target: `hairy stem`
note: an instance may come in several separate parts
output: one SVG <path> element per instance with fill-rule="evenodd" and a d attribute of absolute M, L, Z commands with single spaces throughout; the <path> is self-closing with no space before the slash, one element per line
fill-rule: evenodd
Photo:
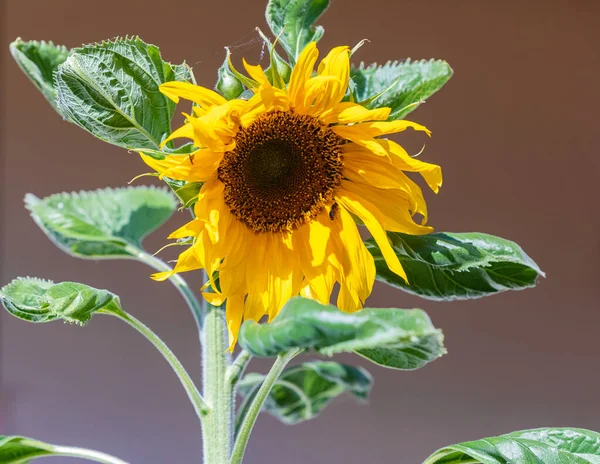
<path fill-rule="evenodd" d="M 249 438 L 257 418 L 262 408 L 265 401 L 281 373 L 290 360 L 300 353 L 302 349 L 293 349 L 285 353 L 278 356 L 251 403 L 240 426 L 233 450 L 230 464 L 241 464 Z"/>
<path fill-rule="evenodd" d="M 203 390 L 210 412 L 205 421 L 203 431 L 203 452 L 205 464 L 228 464 L 230 455 L 232 436 L 232 418 L 233 401 L 231 389 L 226 386 L 226 375 L 230 362 L 230 355 L 228 349 L 224 310 L 208 305 L 204 319 L 202 347 L 203 351 Z"/>

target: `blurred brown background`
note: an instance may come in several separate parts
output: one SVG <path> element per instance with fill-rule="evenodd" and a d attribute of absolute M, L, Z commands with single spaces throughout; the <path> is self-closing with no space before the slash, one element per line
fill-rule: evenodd
<path fill-rule="evenodd" d="M 432 224 L 439 230 L 488 232 L 518 241 L 549 275 L 534 289 L 467 302 L 439 303 L 420 300 L 379 284 L 369 302 L 371 306 L 423 307 L 445 332 L 449 354 L 422 370 L 404 373 L 372 367 L 376 382 L 369 405 L 361 407 L 348 398 L 338 401 L 317 420 L 289 428 L 266 416 L 260 418 L 247 454 L 247 463 L 418 463 L 438 446 L 538 426 L 576 426 L 600 430 L 598 327 L 600 323 L 598 182 L 600 162 L 597 148 L 599 88 L 600 1 L 592 0 L 496 1 L 336 0 L 321 22 L 327 30 L 321 48 L 369 39 L 356 58 L 370 62 L 401 58 L 445 58 L 455 68 L 455 75 L 446 88 L 410 116 L 434 131 L 422 158 L 443 165 L 446 180 L 440 196 L 428 195 Z M 21 203 L 26 192 L 42 196 L 58 192 L 122 185 L 146 169 L 136 155 L 105 144 L 58 117 L 11 60 L 7 45 L 15 38 L 51 40 L 71 47 L 120 35 L 139 34 L 145 41 L 159 45 L 166 60 L 191 63 L 201 84 L 211 86 L 224 56 L 223 45 L 234 45 L 235 58 L 245 55 L 257 62 L 260 50 L 253 27 L 265 27 L 262 1 L 231 0 L 227 2 L 196 0 L 160 1 L 2 0 L 2 149 L 1 283 L 17 276 L 33 275 L 57 280 L 76 280 L 119 293 L 126 307 L 162 335 L 197 379 L 199 372 L 198 343 L 191 318 L 170 286 L 149 281 L 150 270 L 134 262 L 91 262 L 70 258 L 51 245 L 29 218 Z M 17 320 L 2 312 L 1 434 L 24 434 L 52 442 L 102 449 L 137 464 L 200 462 L 200 431 L 192 410 L 172 371 L 147 342 L 117 320 L 98 317 L 85 329 L 58 323 L 34 326 Z M 182 213 L 146 242 L 152 251 L 166 242 L 166 233 L 188 218 Z M 424 138 L 408 131 L 400 140 L 411 148 L 420 147 Z"/>

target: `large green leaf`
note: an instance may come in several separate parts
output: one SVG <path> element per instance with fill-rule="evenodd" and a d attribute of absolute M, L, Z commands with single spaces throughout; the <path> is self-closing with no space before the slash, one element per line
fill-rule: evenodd
<path fill-rule="evenodd" d="M 545 275 L 533 260 L 514 242 L 483 233 L 435 233 L 427 235 L 415 236 L 398 233 L 388 233 L 393 247 L 407 273 L 409 284 L 388 269 L 377 245 L 372 239 L 366 243 L 375 260 L 378 279 L 413 294 L 433 300 L 461 300 L 481 297 L 508 290 L 519 290 L 535 286 L 537 278 Z"/>
<path fill-rule="evenodd" d="M 269 0 L 266 10 L 266 20 L 274 35 L 279 38 L 279 42 L 287 52 L 292 62 L 296 62 L 299 55 L 306 45 L 312 41 L 318 41 L 322 36 L 325 30 L 320 26 L 314 26 L 315 23 L 329 6 L 329 0 Z"/>
<path fill-rule="evenodd" d="M 407 310 L 393 309 L 367 308 L 355 313 L 345 313 L 331 305 L 323 305 L 313 300 L 297 297 L 289 300 L 275 320 L 269 324 L 260 324 L 249 320 L 243 323 L 240 331 L 239 340 L 240 345 L 255 356 L 276 356 L 293 348 L 313 349 L 328 356 L 341 352 L 355 352 L 371 361 L 386 367 L 401 369 L 415 369 L 445 354 L 442 332 L 434 327 L 426 313 L 418 309 Z"/>
<path fill-rule="evenodd" d="M 446 447 L 436 452 L 426 460 L 423 464 L 595 464 L 600 464 L 600 434 L 582 429 L 560 428 L 544 428 L 540 429 L 515 432 L 505 435 L 468 442 Z"/>
<path fill-rule="evenodd" d="M 353 94 L 355 101 L 359 102 L 368 101 L 367 107 L 388 107 L 392 109 L 389 119 L 395 120 L 404 118 L 407 114 L 417 108 L 420 103 L 428 98 L 436 92 L 449 80 L 454 72 L 447 62 L 440 60 L 429 60 L 413 61 L 409 59 L 403 62 L 389 62 L 382 66 L 375 64 L 367 66 L 363 63 L 358 67 L 353 67 L 351 71 Z M 379 94 L 382 94 L 373 101 L 369 101 Z"/>
<path fill-rule="evenodd" d="M 101 463 L 126 464 L 125 462 L 119 459 L 100 452 L 80 448 L 76 448 L 54 445 L 22 436 L 0 436 L 0 464 L 26 464 L 32 459 L 55 456 L 74 457 L 81 458 Z"/>
<path fill-rule="evenodd" d="M 136 257 L 136 248 L 140 247 L 142 239 L 165 222 L 175 210 L 177 204 L 175 198 L 166 190 L 143 186 L 115 189 L 109 188 L 95 191 L 74 193 L 60 193 L 41 199 L 29 194 L 25 198 L 26 205 L 35 221 L 55 244 L 68 253 L 77 257 L 98 259 L 103 258 L 119 258 Z"/>
<path fill-rule="evenodd" d="M 363 368 L 332 362 L 314 361 L 305 363 L 285 369 L 275 384 L 265 403 L 265 410 L 287 424 L 295 424 L 315 417 L 336 397 L 346 392 L 350 393 L 360 399 L 366 399 L 373 383 L 371 375 Z M 240 411 L 243 415 L 244 406 L 249 404 L 266 376 L 256 373 L 249 373 L 238 385 L 239 391 L 246 398 Z"/>
<path fill-rule="evenodd" d="M 14 316 L 27 321 L 36 323 L 47 322 L 59 319 L 72 323 L 83 324 L 87 323 L 95 312 L 102 309 L 110 310 L 121 309 L 118 297 L 109 291 L 96 289 L 80 283 L 66 282 L 55 284 L 53 282 L 29 277 L 15 279 L 9 284 L 0 289 L 0 298 L 5 308 Z"/>
<path fill-rule="evenodd" d="M 24 41 L 18 38 L 10 44 L 10 51 L 17 64 L 53 107 L 58 111 L 56 104 L 56 90 L 54 86 L 54 74 L 60 64 L 66 60 L 69 54 L 69 50 L 65 46 L 55 45 L 52 42 Z"/>
<path fill-rule="evenodd" d="M 170 132 L 170 124 L 175 104 L 158 90 L 161 83 L 175 80 L 184 81 L 189 80 L 189 69 L 184 65 L 174 66 L 162 60 L 159 50 L 156 46 L 146 44 L 138 38 L 104 42 L 75 49 L 65 62 L 60 65 L 56 74 L 57 100 L 60 110 L 72 121 L 102 140 L 127 148 L 157 148 L 160 143 Z"/>

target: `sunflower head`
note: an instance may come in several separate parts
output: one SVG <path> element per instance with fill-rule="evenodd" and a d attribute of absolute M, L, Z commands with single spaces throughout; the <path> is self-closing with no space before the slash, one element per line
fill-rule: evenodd
<path fill-rule="evenodd" d="M 212 291 L 204 290 L 204 297 L 212 304 L 225 303 L 231 346 L 235 344 L 240 324 L 245 319 L 260 320 L 265 314 L 272 320 L 290 297 L 298 294 L 328 303 L 335 286 L 340 285 L 336 304 L 344 311 L 359 310 L 371 291 L 375 277 L 374 261 L 363 242 L 356 223 L 364 225 L 376 241 L 389 268 L 406 280 L 406 275 L 387 238 L 386 230 L 425 235 L 433 229 L 426 225 L 427 209 L 421 190 L 404 172 L 419 172 L 436 193 L 442 182 L 440 167 L 413 159 L 399 144 L 383 137 L 410 128 L 430 134 L 424 126 L 405 120 L 388 121 L 390 108 L 369 108 L 347 97 L 350 74 L 350 48 L 345 46 L 333 48 L 315 69 L 319 53 L 314 41 L 302 51 L 287 83 L 279 77 L 270 80 L 260 66 L 243 63 L 248 76 L 243 78 L 252 97 L 228 100 L 213 90 L 183 82 L 167 82 L 159 89 L 176 103 L 182 98 L 193 101 L 194 105 L 183 126 L 173 132 L 162 144 L 181 137 L 191 140 L 195 150 L 188 154 L 166 154 L 161 160 L 141 152 L 142 159 L 161 175 L 179 180 L 203 183 L 194 210 L 196 218 L 173 233 L 170 238 L 193 238 L 191 246 L 181 254 L 173 271 L 154 275 L 156 280 L 165 280 L 174 273 L 206 268 Z"/>

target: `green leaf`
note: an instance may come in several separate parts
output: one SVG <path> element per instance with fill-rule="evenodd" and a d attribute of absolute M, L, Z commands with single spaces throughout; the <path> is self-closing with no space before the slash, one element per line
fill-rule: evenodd
<path fill-rule="evenodd" d="M 266 19 L 268 24 L 274 35 L 279 38 L 279 42 L 287 52 L 292 62 L 295 63 L 301 52 L 308 43 L 313 41 L 317 41 L 323 36 L 324 30 L 321 26 L 314 26 L 315 23 L 329 6 L 329 0 L 269 0 L 266 9 Z"/>
<path fill-rule="evenodd" d="M 389 62 L 382 66 L 375 64 L 366 67 L 362 62 L 359 67 L 352 67 L 351 74 L 354 100 L 358 102 L 369 102 L 365 105 L 369 108 L 380 107 L 391 107 L 390 120 L 401 119 L 418 107 L 420 103 L 428 98 L 436 92 L 449 80 L 454 72 L 447 62 L 440 60 L 429 60 L 413 61 L 409 59 L 403 62 Z M 380 94 L 378 98 L 371 100 Z"/>
<path fill-rule="evenodd" d="M 0 436 L 0 464 L 25 464 L 36 458 L 56 456 L 73 457 L 85 459 L 92 461 L 104 463 L 126 464 L 121 460 L 103 453 L 86 449 L 52 445 L 38 440 L 20 436 Z"/>
<path fill-rule="evenodd" d="M 571 428 L 544 428 L 540 429 L 515 432 L 506 435 L 467 442 L 443 448 L 429 457 L 423 464 L 548 464 L 552 463 L 561 464 L 600 464 L 600 434 L 588 430 Z"/>
<path fill-rule="evenodd" d="M 56 105 L 56 90 L 54 84 L 54 74 L 60 64 L 66 60 L 69 54 L 69 50 L 65 46 L 55 45 L 52 42 L 24 41 L 18 37 L 15 41 L 10 44 L 10 51 L 17 64 L 25 74 L 45 97 L 55 110 L 59 111 Z"/>
<path fill-rule="evenodd" d="M 57 319 L 61 319 L 67 322 L 83 325 L 87 323 L 95 312 L 102 309 L 110 310 L 121 309 L 118 297 L 109 291 L 96 289 L 80 283 L 66 282 L 55 284 L 53 282 L 29 277 L 25 278 L 17 278 L 0 290 L 0 297 L 5 308 L 14 316 L 27 321 L 36 323 L 49 322 Z"/>
<path fill-rule="evenodd" d="M 432 300 L 461 300 L 477 298 L 509 290 L 519 290 L 535 286 L 538 277 L 545 275 L 531 258 L 514 242 L 483 233 L 435 233 L 427 235 L 415 236 L 398 233 L 388 233 L 391 243 L 405 270 L 410 284 L 406 284 L 404 280 L 389 270 L 376 243 L 372 239 L 367 242 L 367 246 L 374 257 L 377 271 L 377 279 L 410 293 Z"/>
<path fill-rule="evenodd" d="M 265 403 L 265 410 L 286 424 L 294 424 L 314 418 L 336 397 L 347 392 L 362 400 L 366 399 L 373 383 L 371 375 L 363 368 L 332 362 L 315 361 L 305 363 L 285 369 L 275 384 Z M 266 376 L 256 373 L 249 373 L 238 385 L 239 391 L 245 398 L 243 409 L 245 404 L 249 404 Z"/>
<path fill-rule="evenodd" d="M 354 352 L 382 366 L 399 369 L 415 369 L 445 354 L 442 332 L 434 327 L 426 313 L 418 309 L 406 310 L 394 309 L 367 308 L 355 313 L 345 313 L 331 305 L 324 305 L 312 300 L 298 297 L 290 299 L 273 322 L 268 324 L 260 324 L 249 320 L 243 323 L 240 331 L 239 342 L 241 346 L 255 356 L 272 357 L 288 351 L 293 348 L 313 349 L 328 356 L 341 352 Z"/>
<path fill-rule="evenodd" d="M 56 76 L 59 108 L 70 120 L 104 141 L 130 149 L 145 148 L 158 148 L 159 144 L 170 132 L 170 124 L 175 104 L 158 90 L 159 84 L 170 81 L 189 81 L 189 68 L 185 65 L 174 66 L 162 60 L 159 50 L 156 46 L 146 44 L 137 37 L 104 42 L 75 49 L 63 64 L 59 66 Z"/>
<path fill-rule="evenodd" d="M 176 207 L 176 201 L 172 194 L 162 189 L 143 186 L 114 189 L 110 188 L 86 192 L 57 194 L 41 199 L 29 193 L 25 198 L 25 203 L 36 223 L 56 245 L 71 255 L 82 258 L 133 258 L 144 237 L 164 223 L 172 214 Z"/>

